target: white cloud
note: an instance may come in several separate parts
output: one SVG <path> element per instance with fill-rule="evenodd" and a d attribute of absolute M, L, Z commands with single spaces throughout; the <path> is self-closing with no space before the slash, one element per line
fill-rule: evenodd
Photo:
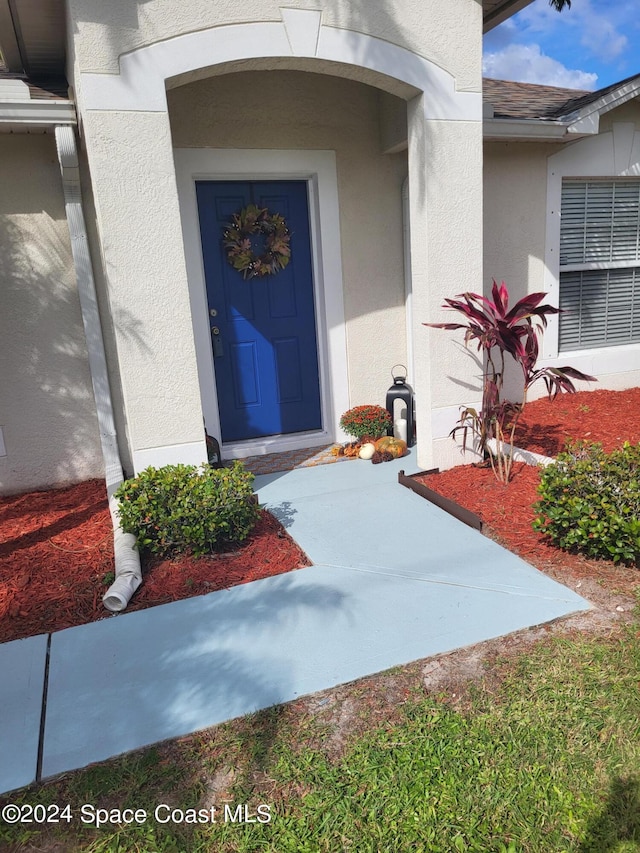
<path fill-rule="evenodd" d="M 544 35 L 550 35 L 564 31 L 565 38 L 575 39 L 593 55 L 604 62 L 612 62 L 629 48 L 629 38 L 619 29 L 632 25 L 637 19 L 638 12 L 637 1 L 624 3 L 613 3 L 609 0 L 578 0 L 560 14 L 546 3 L 539 0 L 525 8 L 516 18 L 520 32 L 526 35 L 537 33 Z"/>
<path fill-rule="evenodd" d="M 611 22 L 602 16 L 590 12 L 584 19 L 581 43 L 594 55 L 605 62 L 611 62 L 622 54 L 628 47 L 629 41 L 626 35 L 619 33 Z"/>
<path fill-rule="evenodd" d="M 503 50 L 485 54 L 483 61 L 483 75 L 492 78 L 578 89 L 595 90 L 597 82 L 597 74 L 566 68 L 562 63 L 543 53 L 539 44 L 511 44 Z"/>
<path fill-rule="evenodd" d="M 547 3 L 534 2 L 519 13 L 515 19 L 518 23 L 518 27 L 526 30 L 529 32 L 544 32 L 556 29 L 560 22 L 567 22 L 567 17 L 560 18 L 559 15 L 567 16 L 574 13 L 576 3 L 573 4 L 570 10 L 559 13 Z"/>

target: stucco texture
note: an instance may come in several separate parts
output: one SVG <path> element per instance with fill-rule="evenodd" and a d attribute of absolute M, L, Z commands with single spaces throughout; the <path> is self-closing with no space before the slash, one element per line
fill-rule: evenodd
<path fill-rule="evenodd" d="M 407 167 L 405 154 L 385 155 L 380 150 L 379 91 L 352 81 L 310 73 L 273 71 L 240 73 L 197 82 L 167 92 L 174 148 L 214 148 L 307 149 L 336 151 L 350 400 L 352 405 L 384 401 L 384 394 L 391 383 L 390 369 L 395 362 L 406 362 L 401 190 Z"/>
<path fill-rule="evenodd" d="M 561 144 L 492 142 L 484 146 L 484 285 L 489 288 L 493 277 L 499 282 L 504 280 L 513 299 L 519 299 L 527 293 L 543 290 L 545 247 L 547 175 L 547 158 L 561 149 Z"/>
<path fill-rule="evenodd" d="M 280 3 L 275 0 L 255 0 L 249 3 L 239 3 L 232 0 L 184 0 L 178 4 L 173 0 L 138 0 L 129 4 L 117 0 L 69 0 L 69 13 L 74 32 L 74 50 L 78 71 L 117 74 L 119 56 L 144 46 L 180 35 L 213 27 L 250 22 L 281 22 Z M 453 74 L 461 91 L 480 91 L 480 39 L 475 36 L 481 31 L 482 4 L 470 0 L 320 0 L 287 0 L 284 8 L 322 11 L 322 25 L 367 34 L 412 50 Z"/>
<path fill-rule="evenodd" d="M 128 414 L 128 435 L 131 454 L 154 447 L 201 442 L 204 456 L 202 416 L 198 386 L 172 155 L 166 117 L 160 114 L 104 112 L 85 114 L 86 139 L 108 296 L 120 372 L 122 397 Z"/>
<path fill-rule="evenodd" d="M 633 100 L 607 113 L 600 118 L 599 131 L 601 134 L 611 131 L 614 123 L 619 122 L 627 122 L 634 123 L 636 127 L 636 132 L 640 132 L 640 106 L 637 99 Z"/>
<path fill-rule="evenodd" d="M 451 321 L 451 313 L 442 308 L 444 299 L 469 290 L 482 291 L 482 178 L 480 164 L 475 154 L 481 142 L 481 128 L 478 123 L 426 122 L 420 132 L 420 123 L 414 121 L 411 146 L 424 148 L 425 175 L 418 173 L 411 181 L 412 204 L 412 253 L 416 261 L 413 272 L 414 339 L 416 371 L 421 387 L 430 389 L 430 401 L 419 400 L 419 417 L 423 423 L 430 418 L 430 411 L 461 405 L 477 400 L 476 368 L 468 352 L 461 346 L 462 336 L 426 328 L 421 324 Z M 419 163 L 419 150 L 414 156 Z"/>
<path fill-rule="evenodd" d="M 469 290 L 482 292 L 482 174 L 477 152 L 481 144 L 481 125 L 474 123 L 428 122 L 426 126 L 427 141 L 426 213 L 420 221 L 426 233 L 427 279 L 420 287 L 414 282 L 415 322 L 452 322 L 451 313 L 442 308 L 444 299 Z M 416 359 L 426 374 L 421 385 L 430 388 L 430 411 L 422 400 L 418 401 L 418 422 L 432 424 L 432 445 L 419 448 L 418 460 L 424 468 L 438 466 L 443 469 L 464 461 L 455 444 L 447 435 L 456 423 L 462 405 L 477 405 L 481 386 L 477 361 L 472 353 L 464 347 L 459 333 L 423 327 L 415 331 Z"/>
<path fill-rule="evenodd" d="M 0 458 L 0 493 L 11 493 L 83 480 L 103 475 L 103 464 L 81 316 L 64 207 L 61 181 L 53 137 L 49 135 L 0 135 L 0 299 L 0 358 L 3 366 L 0 387 L 0 419 L 7 455 Z"/>

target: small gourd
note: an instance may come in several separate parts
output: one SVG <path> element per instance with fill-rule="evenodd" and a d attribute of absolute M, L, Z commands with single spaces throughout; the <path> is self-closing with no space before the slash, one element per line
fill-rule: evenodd
<path fill-rule="evenodd" d="M 403 456 L 407 453 L 407 444 L 404 440 L 396 438 L 392 436 L 386 436 L 379 439 L 378 440 L 375 445 L 375 450 L 381 452 L 387 452 L 391 454 L 393 458 L 399 458 Z"/>
<path fill-rule="evenodd" d="M 376 448 L 375 444 L 368 442 L 361 446 L 359 453 L 359 458 L 366 460 L 370 460 L 375 452 Z"/>

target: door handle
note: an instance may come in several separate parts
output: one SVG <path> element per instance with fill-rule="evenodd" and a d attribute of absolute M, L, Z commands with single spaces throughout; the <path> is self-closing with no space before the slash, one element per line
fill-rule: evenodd
<path fill-rule="evenodd" d="M 215 326 L 212 326 L 211 329 L 212 346 L 213 354 L 214 358 L 218 358 L 224 356 L 224 350 L 219 327 Z"/>

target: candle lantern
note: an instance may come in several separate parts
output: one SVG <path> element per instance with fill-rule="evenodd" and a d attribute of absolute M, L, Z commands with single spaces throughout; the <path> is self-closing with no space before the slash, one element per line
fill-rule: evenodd
<path fill-rule="evenodd" d="M 221 456 L 220 444 L 217 439 L 209 435 L 205 426 L 205 436 L 208 464 L 213 468 L 224 468 Z"/>
<path fill-rule="evenodd" d="M 407 371 L 405 365 L 397 364 L 392 368 L 391 373 L 393 380 L 393 384 L 388 390 L 386 396 L 386 407 L 392 419 L 392 428 L 389 433 L 406 440 L 408 447 L 413 446 L 415 438 L 414 403 L 413 389 L 406 383 Z M 394 412 L 394 405 L 398 399 L 403 404 L 406 411 L 405 417 L 397 418 Z M 398 370 L 401 367 L 403 371 Z"/>

